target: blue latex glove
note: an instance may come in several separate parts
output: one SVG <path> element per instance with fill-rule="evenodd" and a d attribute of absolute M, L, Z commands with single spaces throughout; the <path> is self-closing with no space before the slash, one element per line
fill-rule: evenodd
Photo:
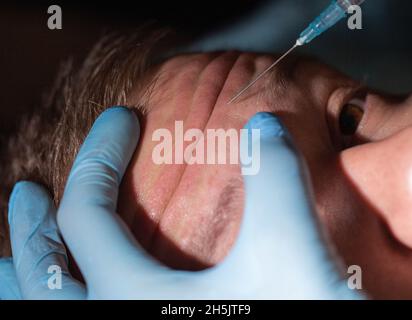
<path fill-rule="evenodd" d="M 5 300 L 17 300 L 21 299 L 20 291 L 16 277 L 15 270 L 13 264 L 12 258 L 4 258 L 0 260 L 0 299 Z"/>
<path fill-rule="evenodd" d="M 229 298 L 250 299 L 293 298 L 328 299 L 336 298 L 349 299 L 359 297 L 356 293 L 348 289 L 345 282 L 339 278 L 335 264 L 319 233 L 301 161 L 296 153 L 284 128 L 274 116 L 264 113 L 258 114 L 249 121 L 247 128 L 261 129 L 261 162 L 259 174 L 245 177 L 246 205 L 243 221 L 238 239 L 228 257 L 219 266 L 198 272 L 176 271 L 163 266 L 145 253 L 115 212 L 120 182 L 139 138 L 139 127 L 137 119 L 133 113 L 123 108 L 113 108 L 103 113 L 94 124 L 73 165 L 57 215 L 61 233 L 79 266 L 86 281 L 87 290 L 67 274 L 67 261 L 63 244 L 60 239 L 55 221 L 55 209 L 46 192 L 40 187 L 31 183 L 19 183 L 13 191 L 9 212 L 14 265 L 22 297 L 32 299 L 86 298 L 99 299 L 214 299 Z M 52 290 L 47 285 L 51 275 L 47 271 L 50 265 L 59 265 L 64 272 L 62 289 Z M 245 148 L 241 147 L 241 157 L 245 156 Z"/>

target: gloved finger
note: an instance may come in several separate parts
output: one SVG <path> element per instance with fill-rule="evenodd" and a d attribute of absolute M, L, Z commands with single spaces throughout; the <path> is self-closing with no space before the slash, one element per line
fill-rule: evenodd
<path fill-rule="evenodd" d="M 118 190 L 122 178 L 136 147 L 139 137 L 140 129 L 137 117 L 132 111 L 122 107 L 110 108 L 100 115 L 94 124 L 76 158 L 68 178 L 65 191 L 58 212 L 58 223 L 63 236 L 77 263 L 87 283 L 98 292 L 100 287 L 110 291 L 123 290 L 121 280 L 117 281 L 114 277 L 126 274 L 134 274 L 143 269 L 152 271 L 156 264 L 140 248 L 127 228 L 115 212 L 117 206 Z M 112 281 L 106 281 L 109 274 Z"/>
<path fill-rule="evenodd" d="M 58 231 L 56 220 L 56 209 L 47 191 L 38 185 L 30 182 L 20 182 L 14 187 L 9 204 L 9 216 L 10 234 L 13 257 L 13 262 L 22 297 L 26 299 L 80 299 L 85 297 L 85 291 L 82 285 L 70 276 L 68 268 L 68 261 L 65 248 Z"/>
<path fill-rule="evenodd" d="M 242 171 L 245 167 L 246 152 L 254 152 L 252 159 L 258 159 L 259 169 L 251 175 L 244 175 L 246 199 L 244 216 L 238 240 L 222 269 L 232 269 L 236 266 L 242 266 L 250 281 L 263 287 L 279 287 L 271 293 L 281 293 L 283 298 L 321 298 L 330 293 L 331 284 L 335 287 L 339 281 L 336 265 L 329 252 L 326 240 L 316 217 L 306 170 L 304 163 L 296 150 L 286 129 L 276 117 L 268 113 L 258 113 L 247 123 L 248 137 L 242 140 L 241 149 Z M 261 137 L 253 136 L 253 129 L 258 129 Z M 263 297 L 270 298 L 270 292 L 261 291 Z M 276 277 L 261 277 L 272 273 L 276 273 Z"/>
<path fill-rule="evenodd" d="M 20 300 L 22 299 L 14 267 L 12 258 L 2 258 L 0 261 L 0 300 Z"/>

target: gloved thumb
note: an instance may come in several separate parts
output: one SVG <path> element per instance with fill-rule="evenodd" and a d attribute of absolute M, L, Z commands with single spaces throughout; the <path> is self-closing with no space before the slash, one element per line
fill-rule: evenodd
<path fill-rule="evenodd" d="M 0 300 L 18 300 L 22 299 L 16 275 L 13 264 L 12 258 L 1 258 L 0 261 Z"/>

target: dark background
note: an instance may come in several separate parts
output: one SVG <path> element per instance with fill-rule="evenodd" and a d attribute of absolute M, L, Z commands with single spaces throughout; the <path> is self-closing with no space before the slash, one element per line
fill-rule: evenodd
<path fill-rule="evenodd" d="M 75 57 L 79 62 L 104 31 L 129 29 L 139 25 L 143 21 L 154 19 L 166 25 L 174 26 L 181 32 L 198 39 L 216 30 L 221 30 L 237 24 L 257 12 L 265 12 L 268 3 L 281 6 L 288 13 L 279 18 L 274 15 L 272 24 L 257 34 L 262 34 L 271 28 L 284 30 L 279 37 L 273 37 L 273 43 L 265 39 L 262 48 L 280 52 L 287 48 L 306 24 L 328 4 L 329 0 L 226 0 L 216 1 L 206 0 L 182 1 L 136 0 L 132 2 L 116 1 L 107 3 L 88 1 L 84 3 L 53 1 L 44 1 L 32 2 L 18 1 L 0 4 L 0 134 L 4 135 L 13 130 L 22 115 L 40 104 L 42 95 L 51 86 L 60 62 L 69 57 Z M 365 30 L 351 33 L 342 25 L 302 50 L 319 56 L 326 61 L 375 86 L 395 92 L 412 91 L 412 37 L 409 32 L 412 28 L 412 0 L 367 0 L 365 4 Z M 48 30 L 47 25 L 47 8 L 53 4 L 61 5 L 63 13 L 63 30 Z"/>
<path fill-rule="evenodd" d="M 29 2 L 19 1 L 12 3 L 0 4 L 0 116 L 0 134 L 4 134 L 14 129 L 18 120 L 23 113 L 39 105 L 42 96 L 52 84 L 60 63 L 66 58 L 71 57 L 81 60 L 92 46 L 105 31 L 129 29 L 149 19 L 155 19 L 163 24 L 173 26 L 190 35 L 199 35 L 228 22 L 228 17 L 237 17 L 245 13 L 260 2 L 256 0 L 243 0 L 231 1 L 225 0 L 220 4 L 216 1 L 213 6 L 211 1 L 161 1 L 155 0 L 143 1 L 137 0 L 133 3 L 120 1 L 106 3 L 89 1 L 85 3 L 54 1 L 45 1 Z M 47 8 L 54 3 L 62 6 L 63 18 L 63 30 L 48 30 L 47 25 Z"/>

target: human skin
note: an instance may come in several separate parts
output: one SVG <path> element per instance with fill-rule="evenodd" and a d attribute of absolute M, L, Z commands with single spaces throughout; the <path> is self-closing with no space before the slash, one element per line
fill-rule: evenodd
<path fill-rule="evenodd" d="M 275 70 L 272 76 L 265 77 L 234 103 L 226 104 L 235 93 L 275 60 L 276 56 L 232 52 L 185 55 L 172 58 L 152 70 L 157 77 L 145 106 L 147 112 L 141 119 L 143 129 L 139 145 L 122 182 L 119 201 L 119 212 L 140 242 L 151 254 L 172 267 L 188 269 L 198 269 L 214 265 L 225 257 L 236 238 L 244 205 L 243 187 L 239 165 L 210 165 L 155 164 L 152 159 L 153 149 L 158 142 L 151 140 L 155 129 L 168 128 L 173 134 L 175 121 L 183 120 L 185 130 L 192 128 L 207 129 L 241 129 L 250 117 L 261 111 L 273 112 L 281 119 L 289 131 L 295 144 L 307 163 L 315 196 L 318 217 L 331 240 L 329 245 L 336 248 L 345 265 L 359 265 L 362 269 L 363 287 L 372 298 L 412 298 L 412 226 L 411 209 L 412 129 L 407 129 L 412 123 L 412 98 L 385 96 L 363 88 L 356 82 L 320 63 L 305 59 L 286 61 L 284 67 Z M 356 134 L 343 136 L 339 124 L 342 108 L 349 103 L 358 105 L 365 113 L 360 115 Z M 138 100 L 137 88 L 129 97 L 130 104 Z"/>

